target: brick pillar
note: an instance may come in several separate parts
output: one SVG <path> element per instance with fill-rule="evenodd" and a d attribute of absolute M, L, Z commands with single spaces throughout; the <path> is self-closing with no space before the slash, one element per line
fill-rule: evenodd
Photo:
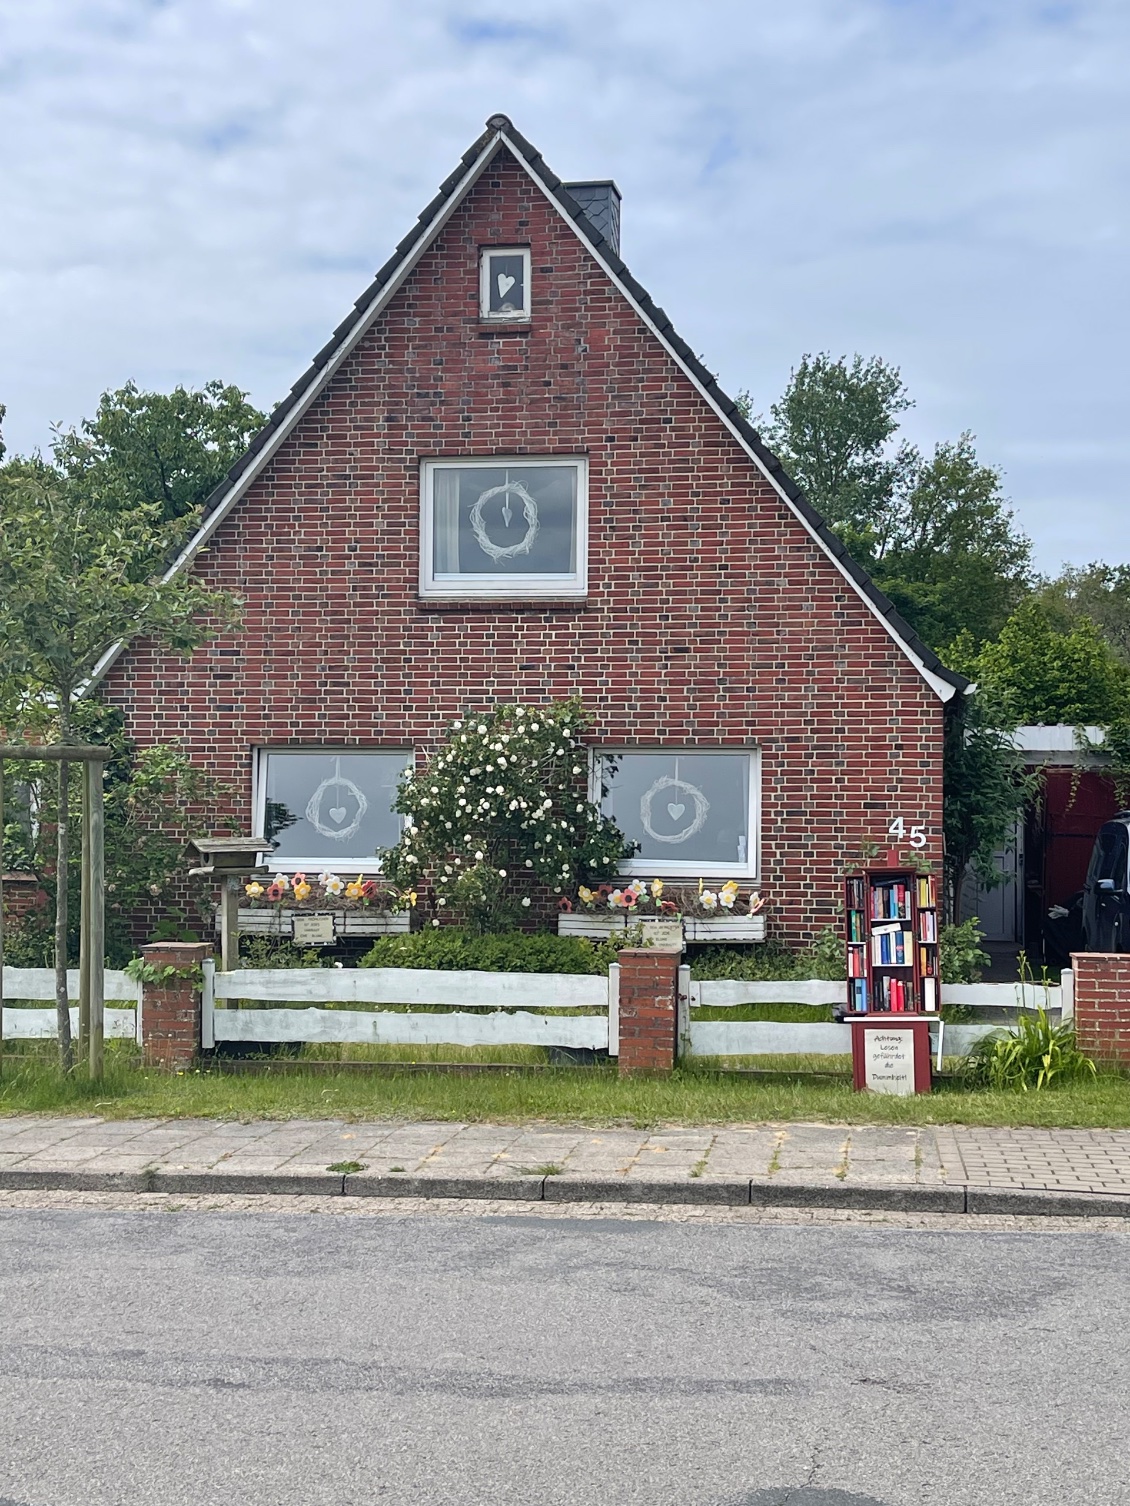
<path fill-rule="evenodd" d="M 677 986 L 680 950 L 652 947 L 619 951 L 619 1071 L 621 1076 L 644 1071 L 669 1072 L 675 1064 L 676 1052 L 677 1018 Z"/>
<path fill-rule="evenodd" d="M 1097 1061 L 1110 1065 L 1130 1066 L 1130 954 L 1081 953 L 1072 955 L 1076 1036 L 1079 1048 Z"/>
<path fill-rule="evenodd" d="M 203 960 L 212 954 L 211 946 L 204 943 L 175 943 L 163 942 L 142 946 L 141 951 L 144 962 L 157 969 L 176 968 L 183 975 L 170 977 L 154 984 L 143 983 L 141 1005 L 142 1048 L 145 1064 L 175 1071 L 188 1070 L 193 1064 L 201 1047 L 201 981 L 198 975 Z"/>

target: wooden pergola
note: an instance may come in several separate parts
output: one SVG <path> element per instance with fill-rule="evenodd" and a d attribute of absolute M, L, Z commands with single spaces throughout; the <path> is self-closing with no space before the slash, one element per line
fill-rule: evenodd
<path fill-rule="evenodd" d="M 104 747 L 73 745 L 0 745 L 0 1056 L 3 1050 L 4 934 L 2 837 L 4 822 L 4 771 L 6 762 L 82 763 L 83 769 L 81 868 L 79 996 L 79 1042 L 88 1044 L 90 1076 L 96 1081 L 102 1078 L 104 1065 L 105 874 L 103 767 L 113 756 L 112 750 Z M 56 876 L 56 883 L 66 883 L 66 874 Z"/>

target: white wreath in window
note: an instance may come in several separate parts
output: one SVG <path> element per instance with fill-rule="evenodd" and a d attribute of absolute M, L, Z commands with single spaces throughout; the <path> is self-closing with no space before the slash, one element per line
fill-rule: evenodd
<path fill-rule="evenodd" d="M 710 809 L 710 802 L 700 789 L 684 780 L 670 776 L 662 776 L 650 786 L 640 800 L 640 820 L 647 835 L 657 842 L 672 845 L 680 844 L 699 832 L 703 827 Z M 652 822 L 653 801 L 662 791 L 676 789 L 684 790 L 694 804 L 694 814 L 692 820 L 685 828 L 674 834 L 662 834 L 654 829 Z M 677 820 L 685 811 L 685 802 L 671 801 L 666 808 L 673 820 Z"/>
<path fill-rule="evenodd" d="M 334 841 L 344 841 L 356 833 L 368 808 L 367 798 L 355 782 L 338 774 L 322 780 L 311 796 L 305 808 L 306 818 L 317 833 Z M 344 826 L 327 827 L 322 818 L 322 807 L 328 793 L 335 786 L 356 800 L 356 813 L 351 823 Z M 342 804 L 330 807 L 327 813 L 332 820 L 344 821 L 349 809 Z"/>
<path fill-rule="evenodd" d="M 522 483 L 514 481 L 509 481 L 501 485 L 488 489 L 481 494 L 471 510 L 470 521 L 476 540 L 483 551 L 491 558 L 496 561 L 529 553 L 530 549 L 540 530 L 537 503 Z M 488 501 L 502 494 L 506 499 L 502 511 L 505 524 L 509 527 L 511 512 L 508 498 L 513 496 L 520 500 L 527 525 L 527 530 L 522 540 L 514 545 L 505 547 L 497 545 L 488 537 L 483 517 L 483 510 Z"/>

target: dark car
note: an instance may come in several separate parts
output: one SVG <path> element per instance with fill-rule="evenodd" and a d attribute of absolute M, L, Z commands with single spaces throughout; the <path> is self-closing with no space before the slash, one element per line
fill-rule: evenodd
<path fill-rule="evenodd" d="M 1130 953 L 1130 811 L 1124 811 L 1102 825 L 1096 839 L 1083 892 L 1083 932 L 1086 952 Z"/>

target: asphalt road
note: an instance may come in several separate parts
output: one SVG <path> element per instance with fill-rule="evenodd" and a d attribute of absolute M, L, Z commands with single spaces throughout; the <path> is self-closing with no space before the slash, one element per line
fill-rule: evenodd
<path fill-rule="evenodd" d="M 1130 1502 L 1130 1232 L 943 1232 L 869 1226 L 733 1225 L 611 1219 L 405 1215 L 360 1219 L 236 1212 L 111 1212 L 82 1210 L 0 1212 L 0 1506 L 350 1506 L 383 1502 L 430 1506 L 621 1506 L 966 1506 L 1066 1506 Z"/>

